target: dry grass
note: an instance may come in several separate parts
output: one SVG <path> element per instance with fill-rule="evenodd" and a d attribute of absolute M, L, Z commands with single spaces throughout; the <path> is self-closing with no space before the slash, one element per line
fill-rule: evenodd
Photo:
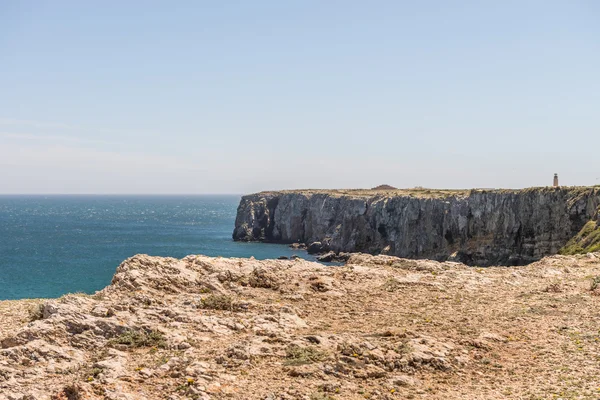
<path fill-rule="evenodd" d="M 568 191 L 575 198 L 580 195 L 587 193 L 591 190 L 598 190 L 598 187 L 584 187 L 574 186 L 570 187 L 562 186 L 557 188 L 551 187 L 536 187 L 521 189 L 478 188 L 468 189 L 446 189 L 424 188 L 420 187 L 412 188 L 389 190 L 357 189 L 307 189 L 272 191 L 264 191 L 257 194 L 270 196 L 295 193 L 308 196 L 317 195 L 328 195 L 334 197 L 348 196 L 353 197 L 397 196 L 403 196 L 419 198 L 435 198 L 466 197 L 479 193 L 514 193 L 543 192 L 549 192 Z"/>

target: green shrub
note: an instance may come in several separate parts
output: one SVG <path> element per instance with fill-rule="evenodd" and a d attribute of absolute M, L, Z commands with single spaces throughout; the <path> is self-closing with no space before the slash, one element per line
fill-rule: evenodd
<path fill-rule="evenodd" d="M 159 347 L 163 348 L 166 347 L 166 342 L 162 333 L 156 330 L 147 331 L 143 330 L 130 330 L 117 337 L 110 340 L 108 344 L 112 345 L 119 344 L 134 348 L 145 347 Z"/>
<path fill-rule="evenodd" d="M 252 272 L 248 278 L 248 282 L 249 286 L 256 288 L 278 289 L 280 285 L 275 275 L 269 272 L 264 269 L 259 269 L 255 268 Z"/>
<path fill-rule="evenodd" d="M 600 251 L 600 227 L 596 221 L 590 221 L 584 225 L 584 226 L 579 233 L 568 242 L 559 252 L 559 254 L 566 255 L 584 254 L 586 253 Z"/>
<path fill-rule="evenodd" d="M 286 365 L 301 365 L 308 364 L 321 361 L 327 357 L 327 353 L 324 352 L 314 347 L 303 347 L 295 345 L 290 345 L 286 350 Z"/>
<path fill-rule="evenodd" d="M 205 309 L 219 310 L 234 311 L 238 311 L 242 309 L 241 305 L 237 302 L 230 296 L 224 295 L 218 295 L 210 295 L 203 298 L 201 300 L 199 307 Z"/>

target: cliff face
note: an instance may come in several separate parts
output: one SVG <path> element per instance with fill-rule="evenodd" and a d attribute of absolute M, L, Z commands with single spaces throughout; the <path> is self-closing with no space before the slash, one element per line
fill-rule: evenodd
<path fill-rule="evenodd" d="M 298 191 L 266 192 L 244 196 L 239 205 L 233 239 L 245 241 L 262 241 L 286 243 L 299 242 L 309 243 L 319 241 L 332 251 L 383 253 L 407 258 L 452 259 L 474 265 L 489 265 L 496 264 L 511 265 L 524 264 L 538 260 L 544 256 L 556 253 L 592 219 L 597 217 L 597 210 L 600 203 L 600 188 L 579 188 L 537 188 L 518 190 L 428 191 L 423 190 L 405 191 Z"/>

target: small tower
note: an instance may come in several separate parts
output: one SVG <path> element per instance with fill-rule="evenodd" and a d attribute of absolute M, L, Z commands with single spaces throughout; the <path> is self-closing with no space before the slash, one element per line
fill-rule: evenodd
<path fill-rule="evenodd" d="M 558 178 L 558 174 L 556 173 L 554 174 L 553 185 L 554 187 L 558 187 L 559 185 Z"/>

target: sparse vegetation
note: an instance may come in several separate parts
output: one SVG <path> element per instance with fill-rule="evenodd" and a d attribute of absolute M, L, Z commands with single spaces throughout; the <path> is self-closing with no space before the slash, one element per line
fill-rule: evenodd
<path fill-rule="evenodd" d="M 224 295 L 210 295 L 201 299 L 200 307 L 205 309 L 222 310 L 228 310 L 233 311 L 233 300 L 230 296 Z"/>
<path fill-rule="evenodd" d="M 324 352 L 315 347 L 303 347 L 295 345 L 290 345 L 286 350 L 286 365 L 301 365 L 313 363 L 321 361 L 327 358 L 327 353 Z"/>
<path fill-rule="evenodd" d="M 269 272 L 262 268 L 255 268 L 249 276 L 248 281 L 249 286 L 257 288 L 278 289 L 279 283 L 275 275 Z"/>
<path fill-rule="evenodd" d="M 54 400 L 79 400 L 83 399 L 82 391 L 79 385 L 75 384 L 71 384 L 64 387 L 62 391 L 50 397 Z"/>
<path fill-rule="evenodd" d="M 400 354 L 408 354 L 412 352 L 413 351 L 413 347 L 412 346 L 409 342 L 406 341 L 399 343 L 396 349 L 396 351 Z"/>
<path fill-rule="evenodd" d="M 598 288 L 600 284 L 600 276 L 596 276 L 592 278 L 590 286 L 590 291 L 596 291 Z"/>
<path fill-rule="evenodd" d="M 93 381 L 98 378 L 98 376 L 102 373 L 102 369 L 98 368 L 93 368 L 91 369 L 85 373 L 85 379 L 88 383 L 89 382 Z"/>
<path fill-rule="evenodd" d="M 30 321 L 34 321 L 43 319 L 44 304 L 42 303 L 38 303 L 30 306 L 28 310 L 29 318 Z"/>
<path fill-rule="evenodd" d="M 320 277 L 316 276 L 313 276 L 309 277 L 310 288 L 317 292 L 326 292 L 328 289 L 327 285 L 324 280 Z"/>
<path fill-rule="evenodd" d="M 130 330 L 109 341 L 109 345 L 117 345 L 115 344 L 125 345 L 132 348 L 147 347 L 159 347 L 163 348 L 166 347 L 166 342 L 163 335 L 160 331 L 156 330 L 147 331 L 143 330 Z"/>
<path fill-rule="evenodd" d="M 229 311 L 243 311 L 247 310 L 247 304 L 234 300 L 231 296 L 225 295 L 211 294 L 201 299 L 199 307 L 203 309 L 207 309 Z"/>
<path fill-rule="evenodd" d="M 550 283 L 544 290 L 544 292 L 551 293 L 558 293 L 562 292 L 562 286 L 560 282 L 552 282 L 554 283 Z"/>
<path fill-rule="evenodd" d="M 560 254 L 565 255 L 584 254 L 586 253 L 600 251 L 600 227 L 597 221 L 589 221 L 581 230 L 578 234 L 569 241 L 559 252 Z"/>
<path fill-rule="evenodd" d="M 402 285 L 401 284 L 397 279 L 393 278 L 389 278 L 382 286 L 383 289 L 388 292 L 394 292 L 400 289 Z"/>

